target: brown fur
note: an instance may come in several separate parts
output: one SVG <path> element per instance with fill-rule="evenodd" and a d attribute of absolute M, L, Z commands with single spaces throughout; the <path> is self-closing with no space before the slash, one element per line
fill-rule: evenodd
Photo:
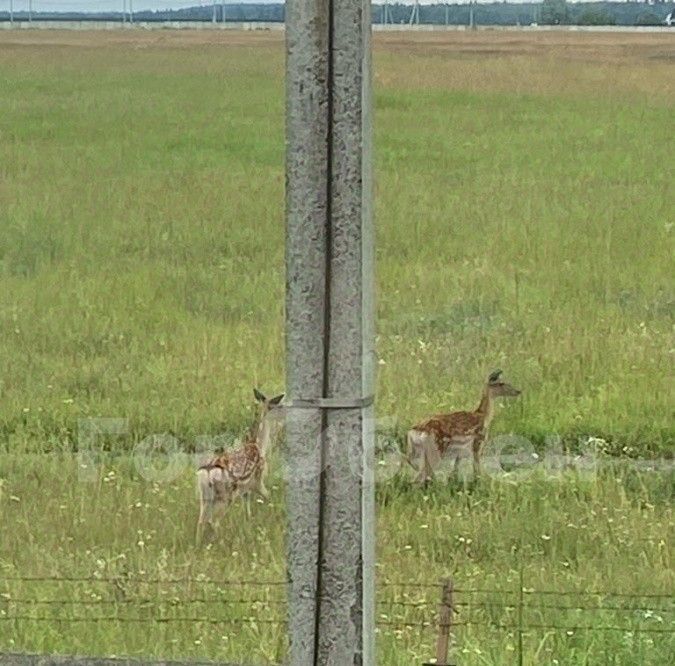
<path fill-rule="evenodd" d="M 201 465 L 199 469 L 211 470 L 217 467 L 223 471 L 233 491 L 237 491 L 238 487 L 261 475 L 266 462 L 260 448 L 255 440 L 248 440 L 244 445 L 235 451 L 225 452 L 216 456 L 206 463 Z"/>

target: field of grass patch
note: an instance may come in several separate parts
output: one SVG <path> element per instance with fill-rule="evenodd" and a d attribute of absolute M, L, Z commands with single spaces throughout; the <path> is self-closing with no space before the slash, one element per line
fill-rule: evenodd
<path fill-rule="evenodd" d="M 434 654 L 436 609 L 441 578 L 451 576 L 455 583 L 457 664 L 511 666 L 519 653 L 518 626 L 522 626 L 523 664 L 612 665 L 663 665 L 675 646 L 672 553 L 672 477 L 620 467 L 591 476 L 566 473 L 555 478 L 536 473 L 519 482 L 506 477 L 486 479 L 473 488 L 439 483 L 423 492 L 394 477 L 378 486 L 377 641 L 381 665 L 392 666 L 420 663 Z M 63 653 L 204 658 L 260 663 L 282 661 L 286 647 L 285 619 L 284 510 L 281 479 L 276 478 L 270 503 L 251 503 L 249 519 L 245 502 L 235 504 L 223 520 L 216 540 L 201 549 L 195 547 L 196 500 L 192 465 L 185 464 L 169 482 L 153 482 L 143 467 L 125 457 L 101 458 L 95 478 L 81 475 L 81 462 L 66 456 L 3 456 L 0 469 L 4 482 L 0 502 L 3 537 L 0 559 L 0 645 L 2 649 Z M 521 575 L 525 592 L 520 602 Z"/>
<path fill-rule="evenodd" d="M 413 420 L 434 411 L 474 407 L 487 371 L 499 366 L 524 395 L 498 412 L 493 433 L 526 437 L 541 454 L 550 440 L 575 451 L 588 436 L 600 438 L 607 463 L 596 475 L 568 472 L 552 480 L 541 469 L 520 482 L 502 475 L 473 486 L 440 483 L 423 493 L 392 477 L 378 486 L 379 662 L 393 666 L 420 662 L 433 655 L 433 615 L 438 589 L 400 589 L 391 582 L 435 582 L 450 574 L 460 590 L 499 590 L 499 594 L 459 594 L 456 660 L 464 666 L 515 664 L 519 638 L 512 628 L 521 575 L 528 591 L 523 646 L 524 664 L 665 664 L 673 649 L 673 606 L 665 596 L 608 598 L 601 591 L 658 596 L 672 592 L 672 476 L 632 470 L 629 458 L 673 455 L 672 372 L 674 337 L 672 154 L 673 43 L 670 35 L 479 34 L 378 37 L 375 50 L 376 206 L 378 273 L 378 411 L 385 429 L 397 438 Z M 0 649 L 280 661 L 286 648 L 283 586 L 226 586 L 224 580 L 284 580 L 283 482 L 279 478 L 270 504 L 235 505 L 210 548 L 195 549 L 192 459 L 164 481 L 138 468 L 129 453 L 148 436 L 167 432 L 186 452 L 201 447 L 205 437 L 237 437 L 252 419 L 251 386 L 275 392 L 284 386 L 283 47 L 278 35 L 167 33 L 66 34 L 51 32 L 0 35 L 0 490 Z M 83 419 L 124 418 L 124 432 L 101 439 L 105 452 L 92 475 L 73 454 L 82 443 Z M 587 594 L 538 597 L 541 590 Z M 59 580 L 14 580 L 26 576 Z"/>

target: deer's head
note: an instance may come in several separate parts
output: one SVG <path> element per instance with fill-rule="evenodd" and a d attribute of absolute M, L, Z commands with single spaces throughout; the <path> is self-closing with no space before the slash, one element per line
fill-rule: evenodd
<path fill-rule="evenodd" d="M 521 390 L 517 389 L 510 384 L 504 381 L 500 378 L 502 374 L 502 370 L 496 370 L 489 375 L 487 385 L 487 389 L 491 396 L 492 397 L 516 397 L 521 394 Z"/>
<path fill-rule="evenodd" d="M 281 417 L 283 414 L 283 406 L 280 404 L 284 397 L 284 393 L 273 398 L 267 398 L 261 391 L 256 388 L 253 390 L 255 399 L 259 406 L 260 412 L 260 421 L 268 417 L 276 419 Z"/>

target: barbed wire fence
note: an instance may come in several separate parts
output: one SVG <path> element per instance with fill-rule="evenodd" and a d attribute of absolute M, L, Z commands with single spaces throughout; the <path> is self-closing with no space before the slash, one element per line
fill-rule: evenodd
<path fill-rule="evenodd" d="M 579 632 L 616 632 L 670 636 L 675 635 L 675 597 L 667 593 L 596 590 L 566 590 L 534 589 L 520 584 L 517 588 L 455 587 L 451 579 L 435 583 L 382 581 L 377 586 L 377 628 L 380 633 L 415 629 L 437 642 L 436 664 L 450 664 L 448 649 L 461 638 L 462 627 L 482 627 L 511 633 L 518 638 L 518 663 L 522 663 L 523 635 L 538 631 L 557 632 L 570 636 Z M 0 575 L 0 622 L 25 622 L 49 624 L 114 623 L 203 624 L 286 628 L 286 582 L 277 580 L 214 580 L 203 577 L 147 577 L 122 573 L 115 575 L 71 576 L 42 576 Z M 0 661 L 7 655 L 16 661 L 20 656 L 0 652 Z M 71 596 L 64 596 L 63 585 L 70 586 Z"/>

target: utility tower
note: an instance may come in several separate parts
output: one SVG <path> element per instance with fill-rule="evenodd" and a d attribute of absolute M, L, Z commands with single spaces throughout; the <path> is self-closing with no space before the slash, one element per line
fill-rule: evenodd
<path fill-rule="evenodd" d="M 414 2 L 409 20 L 409 25 L 419 24 L 420 20 L 419 13 L 419 0 L 415 0 Z"/>

